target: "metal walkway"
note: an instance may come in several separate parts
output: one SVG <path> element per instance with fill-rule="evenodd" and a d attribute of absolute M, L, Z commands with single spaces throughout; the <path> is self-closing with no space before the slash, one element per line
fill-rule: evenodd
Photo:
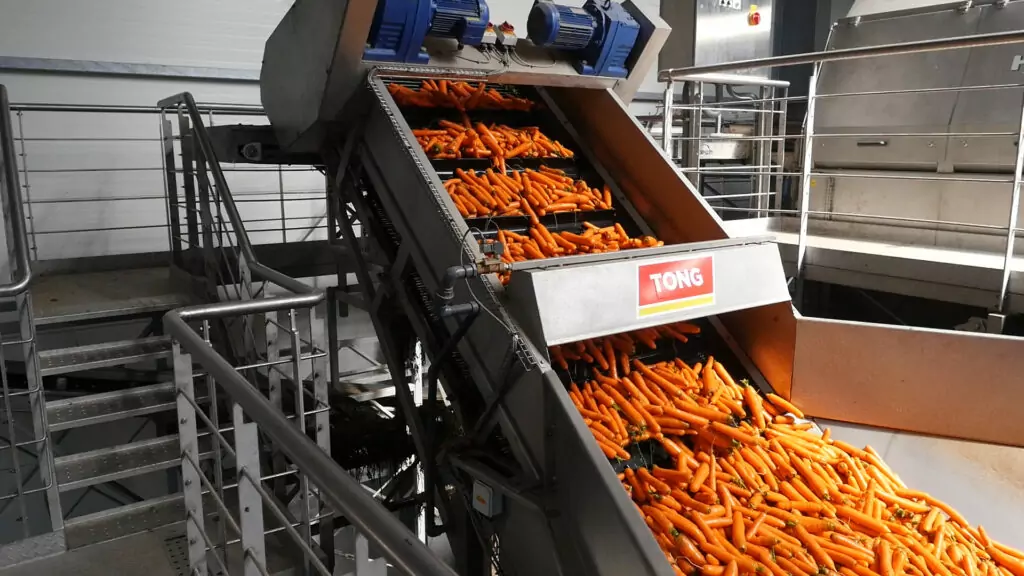
<path fill-rule="evenodd" d="M 998 302 L 1004 255 L 1000 253 L 938 246 L 929 246 L 872 239 L 828 236 L 811 232 L 807 236 L 807 249 L 804 276 L 809 280 L 986 308 L 992 308 Z M 795 219 L 765 218 L 724 222 L 726 229 L 731 237 L 742 237 L 772 235 L 778 243 L 789 276 L 795 273 L 799 239 Z M 1010 263 L 1010 278 L 1006 311 L 1014 313 L 1024 312 L 1024 257 L 1016 256 Z"/>
<path fill-rule="evenodd" d="M 115 573 L 125 576 L 143 575 L 150 576 L 177 576 L 187 573 L 187 548 L 183 537 L 171 531 L 155 531 L 136 534 L 131 536 L 95 545 L 77 549 L 53 556 L 21 564 L 0 570 L 0 576 L 108 576 Z M 110 561 L 117 558 L 116 564 Z"/>
<path fill-rule="evenodd" d="M 63 274 L 40 276 L 32 285 L 36 325 L 42 325 L 136 317 L 166 312 L 170 309 L 194 303 L 186 292 L 171 282 L 169 268 L 147 268 L 73 274 Z"/>

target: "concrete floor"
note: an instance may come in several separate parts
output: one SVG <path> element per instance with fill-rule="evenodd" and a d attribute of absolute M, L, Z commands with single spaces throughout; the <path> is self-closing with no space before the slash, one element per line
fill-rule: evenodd
<path fill-rule="evenodd" d="M 984 526 L 990 537 L 1019 549 L 1024 549 L 1024 449 L 916 435 L 822 420 L 818 420 L 819 426 L 831 428 L 833 437 L 860 447 L 871 444 L 910 488 L 927 492 L 952 505 L 972 524 Z"/>

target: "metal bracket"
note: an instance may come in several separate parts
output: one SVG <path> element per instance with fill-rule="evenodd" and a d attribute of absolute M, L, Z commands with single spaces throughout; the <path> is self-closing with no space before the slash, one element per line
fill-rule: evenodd
<path fill-rule="evenodd" d="M 1007 315 L 1002 313 L 990 312 L 984 323 L 987 332 L 991 334 L 1001 334 L 1004 332 Z"/>

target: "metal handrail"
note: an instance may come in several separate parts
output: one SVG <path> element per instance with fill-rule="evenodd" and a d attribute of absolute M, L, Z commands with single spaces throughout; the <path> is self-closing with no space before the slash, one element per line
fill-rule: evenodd
<path fill-rule="evenodd" d="M 11 234 L 17 259 L 16 265 L 12 264 L 11 268 L 12 282 L 0 287 L 0 298 L 7 298 L 19 295 L 27 290 L 32 280 L 32 274 L 23 206 L 21 196 L 21 187 L 17 172 L 17 162 L 13 142 L 13 131 L 10 120 L 10 111 L 6 86 L 0 85 L 0 151 L 3 166 L 2 175 L 4 186 L 7 190 L 10 215 Z"/>
<path fill-rule="evenodd" d="M 262 279 L 271 282 L 296 294 L 318 293 L 321 301 L 325 298 L 323 292 L 262 264 L 257 258 L 234 199 L 231 194 L 224 174 L 219 162 L 210 160 L 216 157 L 211 139 L 202 119 L 202 114 L 193 96 L 187 91 L 157 102 L 160 109 L 184 106 L 192 122 L 192 130 L 202 153 L 208 164 L 225 210 L 237 236 L 237 244 L 251 272 Z"/>
<path fill-rule="evenodd" d="M 790 81 L 777 80 L 756 76 L 730 74 L 710 73 L 702 73 L 700 74 L 687 74 L 670 78 L 674 81 L 691 82 L 701 82 L 713 84 L 717 84 L 741 86 L 761 86 L 781 88 L 786 88 L 790 87 Z"/>
<path fill-rule="evenodd" d="M 298 428 L 198 334 L 187 322 L 313 307 L 325 300 L 325 293 L 259 263 L 219 163 L 215 161 L 213 147 L 194 98 L 187 92 L 159 101 L 160 109 L 184 106 L 192 122 L 195 139 L 208 164 L 225 210 L 237 236 L 237 244 L 253 274 L 292 292 L 290 296 L 213 303 L 171 310 L 164 317 L 164 329 L 230 396 L 306 477 L 318 487 L 323 498 L 380 549 L 391 564 L 408 574 L 454 576 L 455 572 L 445 564 L 396 517 L 386 510 L 353 478 L 312 440 Z"/>
<path fill-rule="evenodd" d="M 12 103 L 9 108 L 15 112 L 52 112 L 118 114 L 158 114 L 163 110 L 158 106 L 138 106 L 94 104 L 67 104 L 38 102 Z M 197 105 L 200 111 L 206 113 L 212 112 L 238 116 L 264 116 L 265 112 L 261 106 L 255 105 L 233 104 L 214 104 L 204 103 Z"/>
<path fill-rule="evenodd" d="M 218 354 L 188 325 L 186 321 L 209 319 L 244 313 L 264 313 L 313 305 L 319 301 L 316 294 L 302 294 L 292 296 L 195 306 L 168 312 L 164 318 L 165 329 L 200 364 L 289 459 L 318 487 L 323 498 L 380 549 L 390 563 L 407 574 L 455 576 L 455 572 L 445 564 L 396 517 L 383 508 L 365 489 L 315 443 L 296 427 L 228 362 Z"/>
<path fill-rule="evenodd" d="M 687 75 L 726 72 L 766 67 L 770 68 L 884 56 L 939 51 L 953 49 L 992 46 L 1024 42 L 1024 30 L 1011 31 L 901 43 L 886 44 L 867 47 L 859 47 L 730 62 L 718 64 L 667 69 L 660 71 L 658 77 L 659 81 L 677 80 Z"/>

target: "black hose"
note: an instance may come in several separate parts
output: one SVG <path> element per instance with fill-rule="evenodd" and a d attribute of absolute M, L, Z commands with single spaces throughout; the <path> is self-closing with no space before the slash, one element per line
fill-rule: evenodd
<path fill-rule="evenodd" d="M 438 380 L 442 366 L 455 350 L 481 312 L 481 305 L 475 301 L 462 304 L 442 304 L 439 308 L 440 317 L 462 317 L 458 327 L 439 352 L 427 371 L 427 396 L 425 403 L 428 413 L 425 430 L 428 459 L 423 463 L 425 482 L 425 523 L 428 536 L 435 537 L 445 532 L 445 525 L 436 526 L 434 522 L 434 508 L 436 484 L 436 431 L 438 415 L 436 411 Z M 445 295 L 453 292 L 454 282 L 461 278 L 477 276 L 476 266 L 451 266 L 446 272 L 441 290 L 438 295 L 442 300 L 446 300 Z"/>

